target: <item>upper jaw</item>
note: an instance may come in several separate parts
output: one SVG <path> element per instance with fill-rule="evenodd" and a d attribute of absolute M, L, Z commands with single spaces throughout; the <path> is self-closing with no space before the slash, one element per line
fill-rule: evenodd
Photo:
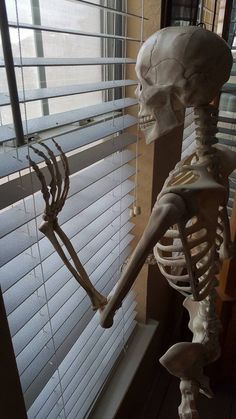
<path fill-rule="evenodd" d="M 144 130 L 150 126 L 152 126 L 156 121 L 154 117 L 152 116 L 154 115 L 143 115 L 145 116 L 140 116 L 139 119 L 139 126 L 141 130 Z"/>
<path fill-rule="evenodd" d="M 147 116 L 141 118 L 141 121 L 139 118 L 139 126 L 141 130 L 144 134 L 147 145 L 154 141 L 158 138 L 158 130 L 157 123 L 156 119 L 151 116 L 147 117 Z"/>

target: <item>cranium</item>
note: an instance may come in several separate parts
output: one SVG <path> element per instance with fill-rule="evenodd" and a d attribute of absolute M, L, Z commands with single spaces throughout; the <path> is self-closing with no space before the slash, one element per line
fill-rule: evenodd
<path fill-rule="evenodd" d="M 165 134 L 183 123 L 184 111 L 187 107 L 209 104 L 216 96 L 223 84 L 228 80 L 232 64 L 232 56 L 229 48 L 225 41 L 217 35 L 200 27 L 188 27 L 170 27 L 160 30 L 147 39 L 140 49 L 137 59 L 136 72 L 140 83 L 135 91 L 140 103 L 140 128 L 144 131 L 147 144 Z"/>

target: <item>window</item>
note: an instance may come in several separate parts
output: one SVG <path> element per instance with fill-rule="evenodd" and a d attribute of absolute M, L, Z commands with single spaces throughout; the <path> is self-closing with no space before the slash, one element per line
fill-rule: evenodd
<path fill-rule="evenodd" d="M 196 19 L 195 24 L 203 24 L 208 30 L 217 32 L 219 17 L 219 2 L 215 1 L 207 2 L 203 0 L 201 1 L 195 2 L 196 9 L 195 10 Z M 188 156 L 194 151 L 195 147 L 195 131 L 194 112 L 193 108 L 186 109 L 184 125 L 183 139 L 182 152 L 182 158 Z M 193 2 L 191 2 L 193 7 Z"/>
<path fill-rule="evenodd" d="M 236 92 L 235 63 L 235 50 L 236 46 L 235 33 L 235 24 L 236 6 L 236 2 L 233 0 L 231 14 L 229 32 L 228 43 L 231 48 L 231 50 L 233 57 L 233 65 L 230 78 L 227 83 L 223 86 L 220 97 L 219 106 L 218 138 L 219 143 L 229 147 L 233 150 L 235 150 L 235 140 L 236 134 L 235 125 L 236 121 L 235 119 L 236 107 L 235 96 Z M 236 189 L 236 175 L 235 170 L 230 176 L 229 180 L 230 186 L 229 190 L 228 211 L 229 215 L 232 215 L 232 209 L 233 207 Z"/>
<path fill-rule="evenodd" d="M 164 26 L 181 26 L 196 25 L 197 20 L 199 12 L 199 0 L 168 0 L 165 2 L 163 2 L 163 6 L 162 15 L 163 22 L 162 22 Z"/>
<path fill-rule="evenodd" d="M 130 252 L 133 235 L 129 207 L 134 203 L 134 186 L 135 165 L 129 164 L 137 156 L 126 147 L 137 141 L 137 136 L 126 132 L 126 128 L 135 126 L 137 118 L 129 114 L 129 108 L 137 104 L 136 99 L 126 97 L 125 86 L 135 86 L 136 80 L 125 80 L 126 66 L 135 64 L 135 58 L 126 57 L 127 22 L 128 16 L 121 1 L 86 1 L 6 0 L 21 117 L 18 123 L 23 125 L 24 139 L 16 136 L 11 107 L 3 51 L 1 61 L 1 124 L 0 128 L 1 148 L 0 160 L 1 174 L 1 285 L 27 412 L 29 418 L 65 417 L 78 419 L 85 418 L 135 327 L 135 299 L 132 292 L 127 296 L 122 309 L 117 313 L 115 327 L 104 331 L 99 325 L 98 315 L 91 310 L 89 299 L 71 276 L 50 244 L 38 230 L 44 204 L 37 179 L 28 166 L 29 144 L 37 144 L 38 148 L 42 140 L 53 149 L 52 136 L 56 139 L 68 156 L 71 173 L 71 185 L 68 199 L 59 220 L 60 224 L 71 240 L 92 281 L 103 294 L 108 295 L 114 287 L 119 277 L 121 267 Z M 41 156 L 31 155 L 46 176 L 47 171 Z M 132 15 L 132 19 L 142 20 L 140 16 Z M 128 38 L 133 42 L 141 42 L 137 39 Z"/>

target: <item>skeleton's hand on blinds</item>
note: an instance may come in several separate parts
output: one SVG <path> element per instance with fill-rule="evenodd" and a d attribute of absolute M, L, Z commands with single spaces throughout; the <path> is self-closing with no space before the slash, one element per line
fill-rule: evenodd
<path fill-rule="evenodd" d="M 69 167 L 67 159 L 59 144 L 53 139 L 52 140 L 57 150 L 59 151 L 63 169 L 63 175 L 62 175 L 55 155 L 51 149 L 44 143 L 40 143 L 40 146 L 44 148 L 45 152 L 33 146 L 30 146 L 34 153 L 44 159 L 51 178 L 50 184 L 48 186 L 44 176 L 39 167 L 29 155 L 28 157 L 29 163 L 33 168 L 41 184 L 41 190 L 45 203 L 45 207 L 43 217 L 43 221 L 40 226 L 39 229 L 49 240 L 64 263 L 78 283 L 84 288 L 90 299 L 94 310 L 103 308 L 107 303 L 107 299 L 95 289 L 79 259 L 75 250 L 72 244 L 67 236 L 58 224 L 58 214 L 63 209 L 69 190 L 70 181 L 69 180 Z M 70 256 L 70 260 L 66 255 L 61 244 L 58 240 L 58 236 L 65 247 Z"/>

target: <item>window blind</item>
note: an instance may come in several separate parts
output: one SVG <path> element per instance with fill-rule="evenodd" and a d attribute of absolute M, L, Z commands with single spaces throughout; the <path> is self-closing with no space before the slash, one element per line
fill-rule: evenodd
<path fill-rule="evenodd" d="M 163 26 L 179 26 L 196 25 L 199 11 L 199 0 L 167 0 L 163 5 L 163 12 L 162 10 L 164 20 L 163 21 Z"/>
<path fill-rule="evenodd" d="M 223 86 L 220 97 L 219 106 L 219 112 L 218 133 L 217 135 L 219 143 L 230 148 L 235 151 L 236 143 L 236 120 L 235 116 L 236 108 L 236 100 L 235 102 L 236 94 L 235 64 L 235 57 L 236 59 L 235 50 L 236 41 L 235 38 L 235 24 L 236 6 L 236 2 L 233 1 L 232 7 L 228 42 L 230 46 L 233 57 L 233 65 L 230 78 L 228 82 Z M 231 175 L 229 179 L 230 184 L 228 206 L 228 212 L 231 216 L 236 189 L 236 172 L 234 171 Z"/>
<path fill-rule="evenodd" d="M 235 114 L 236 108 L 235 95 L 236 91 L 235 76 L 235 63 L 233 63 L 230 80 L 222 87 L 219 104 L 218 133 L 217 135 L 219 144 L 225 145 L 234 149 L 235 147 L 235 137 L 236 133 L 235 126 Z M 182 151 L 182 157 L 189 155 L 194 150 L 195 144 L 194 132 L 195 128 L 193 109 L 190 108 L 186 110 Z M 231 22 L 229 33 L 229 43 L 232 49 L 231 50 L 235 61 L 234 39 L 235 27 L 235 17 L 236 3 L 234 2 L 232 7 Z M 236 174 L 232 173 L 230 177 L 230 185 L 228 205 L 228 212 L 231 216 L 236 187 Z"/>
<path fill-rule="evenodd" d="M 67 155 L 70 168 L 70 191 L 64 208 L 59 217 L 59 223 L 71 241 L 92 282 L 101 293 L 108 295 L 113 291 L 119 277 L 121 268 L 131 250 L 133 224 L 130 219 L 130 208 L 134 200 L 135 153 L 126 148 L 137 141 L 137 135 L 125 131 L 137 125 L 137 119 L 128 111 L 138 103 L 134 97 L 126 97 L 126 86 L 136 86 L 136 80 L 126 80 L 124 67 L 135 64 L 135 59 L 126 55 L 126 42 L 141 42 L 127 35 L 127 19 L 138 19 L 142 25 L 142 16 L 128 14 L 122 1 L 74 1 L 62 0 L 48 3 L 44 0 L 10 1 L 6 2 L 16 82 L 24 144 L 18 141 L 11 111 L 11 94 L 7 81 L 4 54 L 0 60 L 2 91 L 0 98 L 1 115 L 0 136 L 1 209 L 0 216 L 0 238 L 1 242 L 0 275 L 2 291 L 28 417 L 33 418 L 86 418 L 91 408 L 135 328 L 135 295 L 131 292 L 116 315 L 114 325 L 110 330 L 103 330 L 99 325 L 98 315 L 93 312 L 85 292 L 72 277 L 49 242 L 38 230 L 44 206 L 39 181 L 28 165 L 29 143 L 45 142 L 59 158 L 58 151 L 51 140 L 52 135 Z M 31 154 L 31 158 L 38 164 L 48 183 L 50 179 L 42 157 Z"/>
<path fill-rule="evenodd" d="M 167 1 L 163 10 L 163 26 L 178 26 L 195 25 L 201 21 L 201 14 L 202 2 L 198 0 L 180 0 L 176 1 Z M 182 148 L 181 158 L 183 158 L 190 154 L 193 150 L 195 145 L 195 138 L 194 134 L 195 130 L 194 117 L 194 113 L 193 108 L 187 108 L 185 112 L 184 126 Z"/>
<path fill-rule="evenodd" d="M 177 0 L 179 1 L 174 1 L 172 2 L 172 6 L 171 25 L 175 26 L 184 25 L 195 25 L 197 21 L 198 10 L 199 6 L 199 0 Z"/>
<path fill-rule="evenodd" d="M 182 152 L 182 158 L 183 158 L 192 153 L 195 147 L 195 132 L 194 113 L 194 109 L 192 108 L 187 108 L 185 112 L 184 129 L 183 133 Z"/>

